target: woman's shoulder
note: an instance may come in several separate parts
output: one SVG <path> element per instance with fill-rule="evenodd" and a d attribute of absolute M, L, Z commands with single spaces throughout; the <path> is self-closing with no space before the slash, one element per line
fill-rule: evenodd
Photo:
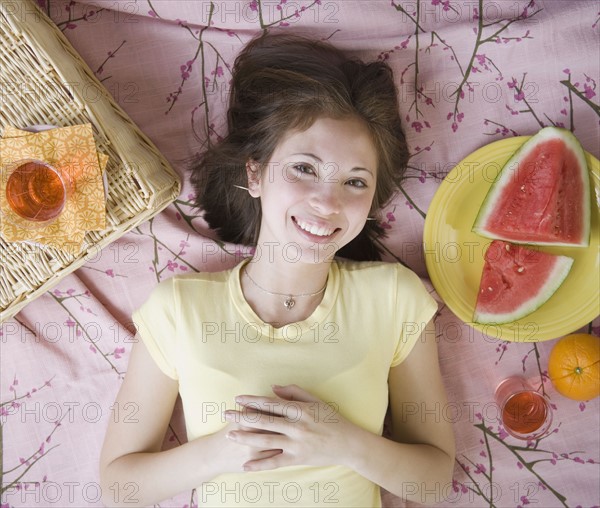
<path fill-rule="evenodd" d="M 402 291 L 425 291 L 426 287 L 420 277 L 413 271 L 401 263 L 380 261 L 357 261 L 338 259 L 336 262 L 339 274 L 340 282 L 346 287 L 356 285 L 363 292 L 366 288 L 370 288 L 374 291 L 389 291 L 393 292 Z"/>
<path fill-rule="evenodd" d="M 200 284 L 217 282 L 224 282 L 228 280 L 232 272 L 236 268 L 230 268 L 225 270 L 215 271 L 192 272 L 174 275 L 171 279 L 172 280 L 171 284 L 175 285 L 184 284 Z"/>
<path fill-rule="evenodd" d="M 399 263 L 380 261 L 357 261 L 342 259 L 336 259 L 336 263 L 341 274 L 345 274 L 353 276 L 366 278 L 380 275 L 383 277 L 397 277 L 418 278 L 418 276 L 409 268 Z"/>
<path fill-rule="evenodd" d="M 221 285 L 226 286 L 230 278 L 232 272 L 236 267 L 218 271 L 189 272 L 177 274 L 161 281 L 151 290 L 151 294 L 158 294 L 163 296 L 171 295 L 182 291 L 195 290 L 202 290 L 203 288 L 214 287 Z"/>

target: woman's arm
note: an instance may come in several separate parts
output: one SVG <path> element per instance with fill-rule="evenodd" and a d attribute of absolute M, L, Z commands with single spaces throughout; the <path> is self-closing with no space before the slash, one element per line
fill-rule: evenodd
<path fill-rule="evenodd" d="M 108 506 L 147 506 L 199 486 L 204 482 L 224 472 L 243 471 L 242 464 L 248 460 L 272 456 L 280 451 L 263 451 L 236 444 L 225 438 L 227 431 L 241 426 L 227 426 L 219 432 L 187 443 L 167 451 L 160 451 L 178 393 L 178 382 L 168 377 L 158 368 L 141 339 L 138 336 L 131 353 L 128 370 L 116 400 L 117 408 L 135 408 L 135 414 L 127 418 L 110 420 L 100 459 L 100 480 L 103 502 Z M 118 413 L 132 415 L 132 411 L 121 411 Z"/>
<path fill-rule="evenodd" d="M 446 398 L 439 369 L 434 325 L 430 322 L 406 360 L 400 365 L 391 369 L 388 380 L 393 424 L 393 440 L 382 437 L 353 424 L 338 414 L 331 418 L 331 408 L 298 386 L 273 387 L 277 398 L 244 396 L 237 401 L 246 408 L 246 419 L 243 412 L 228 411 L 226 415 L 234 421 L 241 421 L 250 427 L 280 434 L 260 434 L 237 431 L 230 432 L 230 437 L 240 444 L 265 448 L 279 448 L 284 452 L 274 457 L 251 461 L 245 464 L 247 470 L 265 470 L 290 465 L 345 465 L 394 494 L 416 502 L 432 501 L 435 495 L 439 501 L 443 491 L 451 481 L 454 464 L 454 439 L 450 422 L 445 421 L 443 417 Z M 298 406 L 293 422 L 286 418 L 286 411 L 292 403 Z M 329 416 L 326 420 L 314 417 L 317 413 L 315 404 L 321 404 L 320 414 Z M 257 409 L 269 414 L 258 415 Z"/>

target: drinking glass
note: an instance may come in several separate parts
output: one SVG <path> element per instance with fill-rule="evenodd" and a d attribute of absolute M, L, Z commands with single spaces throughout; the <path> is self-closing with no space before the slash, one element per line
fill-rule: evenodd
<path fill-rule="evenodd" d="M 552 422 L 552 411 L 547 399 L 530 385 L 525 378 L 518 376 L 512 376 L 500 382 L 495 391 L 495 400 L 500 410 L 502 423 L 507 433 L 516 438 L 526 440 L 533 440 L 542 437 L 548 433 Z"/>
<path fill-rule="evenodd" d="M 12 212 L 24 219 L 34 223 L 45 224 L 57 218 L 63 210 L 70 191 L 71 184 L 68 175 L 44 161 L 33 159 L 24 159 L 15 162 L 8 167 L 6 173 L 6 200 Z"/>

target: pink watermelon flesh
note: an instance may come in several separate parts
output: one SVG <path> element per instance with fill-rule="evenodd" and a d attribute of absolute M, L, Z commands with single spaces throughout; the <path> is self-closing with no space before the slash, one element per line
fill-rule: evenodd
<path fill-rule="evenodd" d="M 536 310 L 551 297 L 565 279 L 571 267 L 573 260 L 565 256 L 557 256 L 496 240 L 489 245 L 484 257 L 485 261 L 475 310 L 474 321 L 480 323 L 504 323 L 517 320 Z"/>
<path fill-rule="evenodd" d="M 588 192 L 580 176 L 579 164 L 575 155 L 563 140 L 555 138 L 538 144 L 527 157 L 520 161 L 512 179 L 504 185 L 500 196 L 494 205 L 494 210 L 481 227 L 490 237 L 524 243 L 544 243 L 577 244 L 585 243 L 587 232 L 582 218 L 585 217 L 583 196 Z"/>

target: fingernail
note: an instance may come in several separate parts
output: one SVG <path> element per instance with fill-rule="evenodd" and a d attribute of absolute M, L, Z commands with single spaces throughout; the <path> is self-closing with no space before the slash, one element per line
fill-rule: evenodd
<path fill-rule="evenodd" d="M 273 384 L 270 386 L 274 389 L 282 388 L 282 386 L 277 384 Z"/>

